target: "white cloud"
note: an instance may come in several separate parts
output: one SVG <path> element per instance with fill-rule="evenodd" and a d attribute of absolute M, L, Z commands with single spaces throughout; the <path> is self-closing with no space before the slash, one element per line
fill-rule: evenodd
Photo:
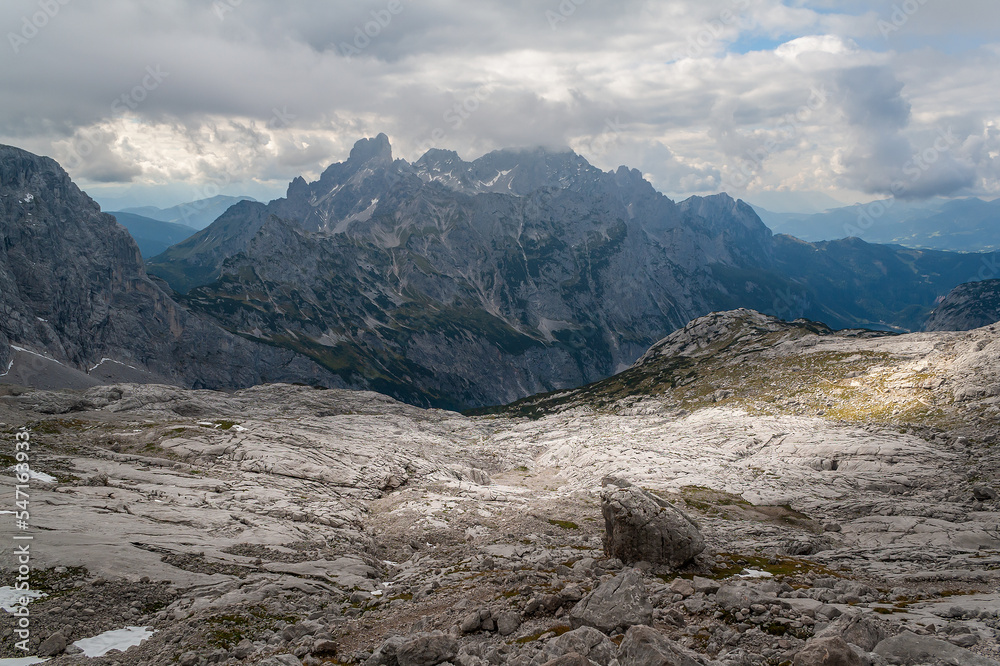
<path fill-rule="evenodd" d="M 300 0 L 287 3 L 240 3 L 219 19 L 208 2 L 107 0 L 99 6 L 70 2 L 16 54 L 0 49 L 0 140 L 67 160 L 82 136 L 100 143 L 69 170 L 85 184 L 109 181 L 200 186 L 220 182 L 279 192 L 295 174 L 314 174 L 345 157 L 355 139 L 387 131 L 397 155 L 414 160 L 428 144 L 456 150 L 467 159 L 503 146 L 571 146 L 605 169 L 623 163 L 649 174 L 661 189 L 681 193 L 728 188 L 740 195 L 757 190 L 883 192 L 940 126 L 954 125 L 960 140 L 923 175 L 930 192 L 996 193 L 1000 50 L 995 44 L 960 50 L 945 47 L 957 39 L 979 39 L 998 13 L 993 3 L 926 3 L 885 39 L 877 22 L 891 16 L 892 2 L 741 0 L 674 2 L 588 0 L 567 13 L 568 3 L 488 0 L 472 4 L 451 0 L 401 1 L 399 13 L 388 12 L 389 0 Z M 150 66 L 170 73 L 124 116 L 113 110 L 114 101 L 142 86 Z M 0 26 L 15 31 L 37 6 L 33 0 L 13 0 L 0 7 Z M 344 44 L 357 48 L 346 59 Z"/>

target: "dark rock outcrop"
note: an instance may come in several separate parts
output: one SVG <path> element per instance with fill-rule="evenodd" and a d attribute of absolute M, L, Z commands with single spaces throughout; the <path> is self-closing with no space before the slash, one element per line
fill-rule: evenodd
<path fill-rule="evenodd" d="M 611 557 L 616 557 L 627 563 L 645 561 L 657 565 L 665 565 L 676 568 L 691 561 L 704 550 L 705 542 L 697 526 L 684 512 L 649 492 L 633 486 L 608 485 L 602 493 L 602 511 L 606 527 L 605 552 Z"/>
<path fill-rule="evenodd" d="M 617 628 L 625 629 L 634 625 L 648 624 L 652 623 L 653 609 L 649 596 L 641 575 L 635 569 L 631 569 L 603 583 L 577 603 L 570 612 L 570 621 L 574 628 L 588 626 L 609 634 Z"/>

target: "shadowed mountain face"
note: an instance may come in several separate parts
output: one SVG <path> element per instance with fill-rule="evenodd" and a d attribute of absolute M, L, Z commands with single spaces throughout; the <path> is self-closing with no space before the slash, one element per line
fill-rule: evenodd
<path fill-rule="evenodd" d="M 268 205 L 244 202 L 233 207 L 211 226 L 151 261 L 150 270 L 187 294 L 187 302 L 233 331 L 308 354 L 345 377 L 409 401 L 446 406 L 494 404 L 541 391 L 587 383 L 625 368 L 653 342 L 686 322 L 692 313 L 712 310 L 712 295 L 726 288 L 712 274 L 716 264 L 745 270 L 772 265 L 770 233 L 748 206 L 723 195 L 676 204 L 653 189 L 636 171 L 601 172 L 573 153 L 496 152 L 470 163 L 444 151 L 431 151 L 414 165 L 392 158 L 387 138 L 382 135 L 358 143 L 347 161 L 330 167 L 317 182 L 292 181 L 287 196 Z"/>
<path fill-rule="evenodd" d="M 990 325 L 1000 321 L 1000 280 L 992 279 L 978 282 L 968 283 L 958 286 L 940 303 L 926 323 L 924 331 L 966 331 Z"/>
<path fill-rule="evenodd" d="M 315 183 L 294 179 L 285 198 L 266 204 L 241 201 L 209 227 L 150 261 L 149 270 L 184 295 L 188 304 L 239 335 L 307 354 L 351 384 L 361 384 L 417 404 L 458 407 L 505 403 L 525 395 L 592 382 L 628 367 L 650 344 L 697 316 L 719 309 L 750 307 L 791 319 L 803 315 L 839 328 L 861 325 L 900 330 L 919 329 L 936 299 L 975 273 L 980 257 L 905 250 L 850 241 L 815 245 L 774 237 L 749 206 L 724 194 L 676 203 L 656 191 L 634 170 L 600 171 L 572 152 L 498 151 L 468 163 L 449 151 L 431 150 L 414 164 L 394 159 L 386 135 L 358 141 L 347 161 L 330 166 Z"/>
<path fill-rule="evenodd" d="M 147 276 L 137 246 L 125 229 L 75 186 L 56 162 L 10 147 L 0 147 L 0 376 L 31 385 L 57 384 L 79 386 L 117 379 L 161 381 L 196 387 L 247 386 L 267 380 L 305 381 L 342 385 L 336 377 L 293 352 L 251 342 L 231 334 L 179 305 Z M 57 382 L 38 375 L 54 371 L 65 376 Z M 114 365 L 123 370 L 117 377 L 111 369 Z M 95 371 L 102 379 L 86 375 Z"/>

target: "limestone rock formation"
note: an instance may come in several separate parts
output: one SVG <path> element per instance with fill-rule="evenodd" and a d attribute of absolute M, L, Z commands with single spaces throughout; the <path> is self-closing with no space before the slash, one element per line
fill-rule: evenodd
<path fill-rule="evenodd" d="M 704 550 L 705 542 L 697 526 L 685 513 L 671 504 L 640 488 L 630 485 L 623 487 L 612 483 L 602 493 L 602 511 L 606 528 L 605 551 L 609 556 L 618 558 L 627 564 L 645 561 L 655 565 L 664 565 L 676 568 L 688 563 Z"/>
<path fill-rule="evenodd" d="M 623 573 L 605 582 L 578 602 L 570 612 L 570 619 L 574 628 L 588 626 L 609 634 L 616 628 L 624 629 L 636 625 L 649 624 L 652 620 L 652 608 L 642 576 L 636 570 L 628 570 Z"/>

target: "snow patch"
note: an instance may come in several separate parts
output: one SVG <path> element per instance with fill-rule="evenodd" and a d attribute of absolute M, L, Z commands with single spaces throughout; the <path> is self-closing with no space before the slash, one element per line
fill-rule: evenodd
<path fill-rule="evenodd" d="M 43 359 L 57 364 L 61 366 L 64 364 L 52 358 L 36 352 L 14 345 L 10 347 L 16 351 L 25 353 L 33 355 Z"/>
<path fill-rule="evenodd" d="M 58 480 L 54 477 L 45 473 L 35 471 L 29 468 L 28 473 L 30 478 L 28 479 L 40 481 L 44 483 L 57 483 Z M 15 467 L 11 465 L 6 471 L 12 472 L 16 471 Z"/>
<path fill-rule="evenodd" d="M 34 199 L 34 195 L 29 193 L 24 197 L 24 198 L 20 200 L 22 204 L 23 203 L 31 203 Z"/>
<path fill-rule="evenodd" d="M 88 373 L 92 372 L 103 364 L 108 362 L 113 363 L 135 370 L 138 370 L 135 367 L 116 360 L 105 357 L 106 358 L 102 358 L 100 362 L 88 370 Z"/>
<path fill-rule="evenodd" d="M 10 372 L 12 368 L 14 362 L 12 358 L 8 364 L 6 371 L 1 374 L 0 373 L 0 377 L 2 377 L 7 376 Z"/>
<path fill-rule="evenodd" d="M 19 601 L 23 596 L 32 601 L 47 596 L 47 595 L 37 590 L 17 590 L 15 587 L 5 586 L 0 588 L 0 608 L 9 613 L 15 611 L 15 606 L 19 605 Z"/>
<path fill-rule="evenodd" d="M 745 569 L 735 577 L 742 578 L 748 578 L 752 579 L 763 578 L 770 578 L 774 575 L 765 571 L 750 569 Z"/>
<path fill-rule="evenodd" d="M 109 631 L 91 638 L 78 640 L 72 644 L 83 650 L 85 656 L 93 658 L 103 656 L 112 650 L 126 651 L 131 647 L 139 645 L 153 635 L 154 631 L 144 627 L 127 627 L 123 629 Z"/>

